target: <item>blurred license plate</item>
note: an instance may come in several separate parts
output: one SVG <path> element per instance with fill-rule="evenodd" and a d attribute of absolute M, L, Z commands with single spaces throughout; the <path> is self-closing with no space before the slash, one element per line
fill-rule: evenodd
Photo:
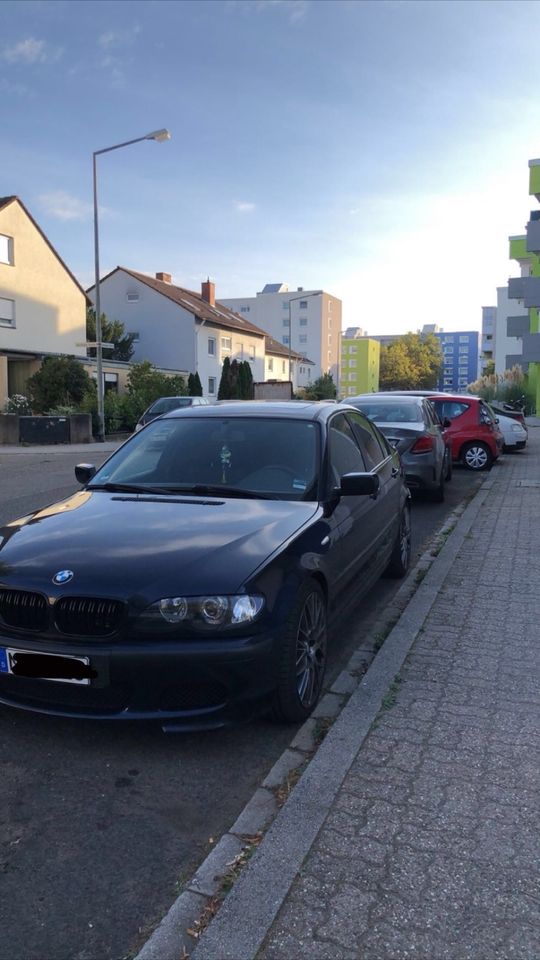
<path fill-rule="evenodd" d="M 0 673 L 9 674 L 26 678 L 49 680 L 60 682 L 88 685 L 92 674 L 89 657 L 78 657 L 36 652 L 32 651 L 0 647 Z"/>

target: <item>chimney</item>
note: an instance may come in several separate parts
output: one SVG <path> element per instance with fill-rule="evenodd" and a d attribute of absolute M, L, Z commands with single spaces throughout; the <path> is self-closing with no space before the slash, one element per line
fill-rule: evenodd
<path fill-rule="evenodd" d="M 171 274 L 163 272 L 156 272 L 156 279 L 170 284 L 172 282 L 172 278 Z"/>
<path fill-rule="evenodd" d="M 203 300 L 204 300 L 212 306 L 215 306 L 215 283 L 209 280 L 209 276 L 207 279 L 208 280 L 201 283 L 201 295 Z"/>

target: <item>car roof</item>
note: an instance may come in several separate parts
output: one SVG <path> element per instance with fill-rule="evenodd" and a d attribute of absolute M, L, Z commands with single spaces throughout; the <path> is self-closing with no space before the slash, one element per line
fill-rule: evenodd
<path fill-rule="evenodd" d="M 252 401 L 230 400 L 207 405 L 199 405 L 186 409 L 179 408 L 166 413 L 162 419 L 171 419 L 187 417 L 212 418 L 225 418 L 242 417 L 265 418 L 302 419 L 316 421 L 325 421 L 333 414 L 341 410 L 334 402 L 306 401 Z"/>
<path fill-rule="evenodd" d="M 341 402 L 353 405 L 357 401 L 368 402 L 375 399 L 378 402 L 383 402 L 394 403 L 398 400 L 403 400 L 418 404 L 425 398 L 421 396 L 412 396 L 407 394 L 391 393 L 371 393 L 348 398 Z"/>

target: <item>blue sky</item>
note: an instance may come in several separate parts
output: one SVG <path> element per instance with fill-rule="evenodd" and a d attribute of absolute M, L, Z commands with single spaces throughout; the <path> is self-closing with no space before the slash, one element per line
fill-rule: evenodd
<path fill-rule="evenodd" d="M 217 297 L 252 296 L 269 281 L 326 290 L 343 299 L 345 325 L 360 325 L 372 333 L 404 332 L 434 321 L 448 330 L 479 328 L 482 306 L 495 302 L 495 288 L 517 271 L 507 260 L 507 235 L 522 233 L 529 212 L 527 160 L 540 156 L 540 101 L 535 93 L 537 74 L 533 43 L 540 26 L 540 4 L 526 0 L 378 0 L 369 3 L 346 0 L 154 0 L 91 2 L 84 0 L 4 0 L 0 5 L 0 88 L 2 106 L 0 195 L 18 194 L 85 287 L 93 280 L 91 152 L 166 126 L 173 136 L 169 143 L 143 142 L 99 159 L 102 274 L 119 264 L 147 272 L 168 271 L 177 283 L 196 290 L 208 273 L 216 282 Z"/>

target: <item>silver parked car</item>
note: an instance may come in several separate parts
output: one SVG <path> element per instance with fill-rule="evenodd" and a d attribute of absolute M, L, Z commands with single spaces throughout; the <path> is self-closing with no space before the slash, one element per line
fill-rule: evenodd
<path fill-rule="evenodd" d="M 430 401 L 423 397 L 380 393 L 346 398 L 343 402 L 354 406 L 375 423 L 379 429 L 400 454 L 408 487 L 425 493 L 432 499 L 439 502 L 444 500 L 446 480 L 450 479 L 452 466 L 450 448 L 446 445 L 442 425 Z"/>
<path fill-rule="evenodd" d="M 172 397 L 162 397 L 153 402 L 145 411 L 141 416 L 135 427 L 136 432 L 148 423 L 157 418 L 173 410 L 193 406 L 208 405 L 209 401 L 205 398 L 201 397 L 181 396 L 176 396 Z"/>

